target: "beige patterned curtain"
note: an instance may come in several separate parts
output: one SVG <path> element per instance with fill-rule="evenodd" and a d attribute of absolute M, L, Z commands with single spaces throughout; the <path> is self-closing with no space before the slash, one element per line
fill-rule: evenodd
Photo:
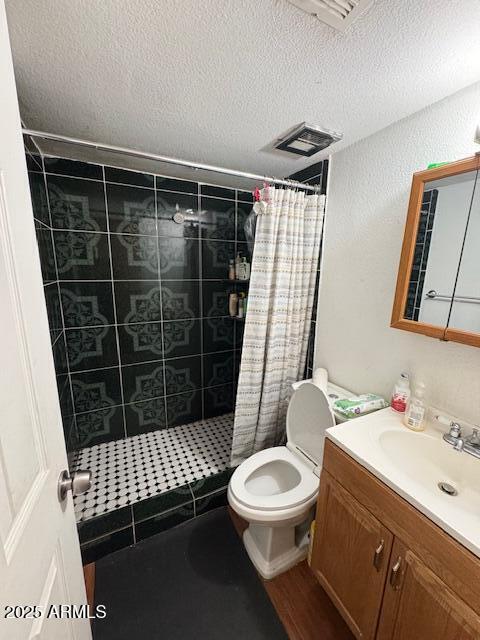
<path fill-rule="evenodd" d="M 323 227 L 325 196 L 269 187 L 262 191 L 262 201 L 255 206 L 258 211 L 247 312 L 235 412 L 231 463 L 234 467 L 257 451 L 279 444 L 285 434 L 285 418 L 292 382 L 302 379 L 305 365 L 320 245 Z"/>

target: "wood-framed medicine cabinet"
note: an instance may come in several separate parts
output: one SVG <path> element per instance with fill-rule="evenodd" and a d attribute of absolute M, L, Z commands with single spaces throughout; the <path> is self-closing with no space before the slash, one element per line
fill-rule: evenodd
<path fill-rule="evenodd" d="M 480 347 L 480 153 L 472 157 L 415 173 L 413 177 L 391 321 L 392 327 L 422 334 L 447 341 L 453 341 Z"/>

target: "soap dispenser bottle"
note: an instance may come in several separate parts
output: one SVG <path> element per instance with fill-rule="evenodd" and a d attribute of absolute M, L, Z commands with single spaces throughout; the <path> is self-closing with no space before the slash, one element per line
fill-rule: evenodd
<path fill-rule="evenodd" d="M 404 418 L 405 425 L 412 430 L 417 431 L 421 431 L 425 430 L 426 424 L 425 418 L 426 410 L 426 406 L 424 402 L 425 386 L 423 383 L 418 383 L 415 387 L 414 393 L 411 397 L 408 403 Z"/>
<path fill-rule="evenodd" d="M 391 408 L 400 413 L 405 413 L 408 401 L 410 397 L 410 389 L 409 376 L 407 373 L 403 372 L 397 381 L 393 390 L 391 402 Z"/>

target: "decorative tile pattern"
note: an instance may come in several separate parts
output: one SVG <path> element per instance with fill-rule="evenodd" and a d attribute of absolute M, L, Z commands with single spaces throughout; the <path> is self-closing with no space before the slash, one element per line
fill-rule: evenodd
<path fill-rule="evenodd" d="M 235 258 L 235 242 L 223 242 L 216 240 L 204 240 L 202 243 L 202 259 L 203 277 L 207 279 L 220 279 L 225 278 L 225 274 L 228 273 L 229 262 Z"/>
<path fill-rule="evenodd" d="M 223 240 L 235 240 L 235 201 L 225 200 L 201 196 L 200 209 L 201 231 L 201 238 L 213 238 Z"/>
<path fill-rule="evenodd" d="M 221 317 L 207 318 L 203 321 L 204 337 L 204 353 L 228 350 L 234 349 L 234 335 L 233 326 L 235 321 L 230 318 Z"/>
<path fill-rule="evenodd" d="M 70 231 L 53 231 L 58 274 L 58 279 L 85 279 L 100 280 L 110 278 L 110 271 L 108 257 L 108 242 L 105 234 Z"/>
<path fill-rule="evenodd" d="M 207 418 L 226 412 L 234 411 L 234 388 L 232 383 L 224 385 L 213 387 L 203 389 L 203 393 L 205 409 L 205 417 Z"/>
<path fill-rule="evenodd" d="M 183 281 L 179 282 L 169 281 L 162 285 L 162 298 L 163 320 L 174 320 L 190 318 L 200 318 L 199 284 L 196 281 Z"/>
<path fill-rule="evenodd" d="M 158 237 L 161 275 L 162 279 L 170 280 L 177 279 L 182 280 L 199 278 L 199 244 L 198 240 L 179 238 L 174 238 Z"/>
<path fill-rule="evenodd" d="M 108 513 L 129 505 L 135 505 L 140 502 L 185 486 L 189 483 L 198 483 L 194 486 L 200 487 L 199 481 L 208 478 L 226 470 L 229 462 L 233 424 L 233 413 L 208 420 L 196 422 L 166 430 L 161 430 L 97 445 L 80 451 L 75 462 L 75 469 L 90 469 L 93 477 L 92 488 L 86 493 L 74 498 L 76 522 L 83 522 L 102 514 Z"/>
<path fill-rule="evenodd" d="M 204 387 L 210 387 L 222 385 L 233 382 L 234 368 L 234 354 L 230 351 L 222 352 L 207 354 L 203 356 L 204 381 Z"/>
<path fill-rule="evenodd" d="M 80 447 L 87 447 L 91 444 L 97 442 L 107 442 L 124 437 L 123 414 L 121 407 L 105 407 L 103 409 L 86 413 L 76 414 L 76 421 L 78 442 Z"/>
<path fill-rule="evenodd" d="M 91 180 L 63 177 L 48 175 L 47 179 L 50 213 L 53 228 L 92 231 L 104 231 L 106 227 L 105 201 L 102 183 Z"/>
<path fill-rule="evenodd" d="M 126 413 L 127 433 L 130 437 L 140 433 L 147 433 L 165 427 L 167 423 L 166 420 L 165 397 L 157 397 L 125 406 Z"/>
<path fill-rule="evenodd" d="M 109 325 L 114 323 L 113 307 L 112 288 L 110 283 L 79 282 L 69 284 L 63 283 L 60 289 L 65 327 L 81 327 L 95 325 Z"/>
<path fill-rule="evenodd" d="M 167 418 L 169 426 L 193 422 L 202 418 L 202 394 L 200 390 L 192 390 L 188 392 L 167 396 L 166 400 L 167 408 Z M 216 415 L 219 415 L 219 411 Z"/>
<path fill-rule="evenodd" d="M 160 289 L 158 283 L 142 282 L 117 282 L 115 285 L 115 293 L 118 321 L 121 324 L 141 323 L 157 321 L 161 320 L 160 309 Z"/>
<path fill-rule="evenodd" d="M 242 334 L 228 315 L 228 295 L 240 287 L 227 281 L 229 261 L 239 252 L 248 255 L 242 232 L 244 215 L 251 209 L 251 194 L 232 189 L 61 158 L 27 157 L 36 228 L 38 233 L 49 320 L 65 434 L 71 449 L 184 424 L 230 411 L 233 405 L 226 388 L 237 377 Z M 222 351 L 216 373 L 205 355 Z M 172 219 L 177 211 L 184 216 L 180 224 Z"/>
<path fill-rule="evenodd" d="M 201 356 L 193 356 L 173 359 L 165 361 L 166 394 L 171 395 L 181 393 L 185 391 L 193 391 L 201 387 Z"/>
<path fill-rule="evenodd" d="M 220 281 L 208 282 L 202 282 L 202 293 L 203 315 L 205 317 L 219 317 L 228 315 L 228 302 L 230 294 L 235 291 L 236 285 Z"/>
<path fill-rule="evenodd" d="M 201 350 L 200 347 L 201 321 L 189 319 L 163 323 L 164 343 L 164 351 L 165 357 L 176 357 L 199 354 Z"/>
<path fill-rule="evenodd" d="M 175 193 L 158 189 L 163 189 L 163 185 L 157 188 L 158 232 L 160 236 L 195 238 L 199 238 L 198 200 L 197 196 L 198 186 L 196 184 L 195 195 L 189 195 L 182 193 Z M 175 213 L 182 213 L 185 219 L 184 223 L 181 226 L 173 221 L 173 217 Z M 159 183 L 159 178 L 157 175 L 157 186 Z"/>
<path fill-rule="evenodd" d="M 123 326 L 118 326 L 118 332 L 121 360 L 122 364 L 131 364 L 158 360 L 163 356 L 162 339 L 162 325 L 158 322 L 142 323 Z"/>
<path fill-rule="evenodd" d="M 70 370 L 77 371 L 114 366 L 118 364 L 118 358 L 115 331 L 115 327 L 102 327 L 97 326 L 78 329 L 69 329 L 65 330 L 67 348 Z"/>
<path fill-rule="evenodd" d="M 99 370 L 98 369 L 83 373 L 72 374 L 71 379 L 74 403 L 76 413 L 82 413 L 110 407 L 121 404 L 120 377 L 118 368 Z"/>
<path fill-rule="evenodd" d="M 61 303 L 58 285 L 59 283 L 55 282 L 44 286 L 44 295 L 45 293 L 47 311 L 49 322 L 50 331 L 63 330 L 62 318 Z"/>
<path fill-rule="evenodd" d="M 115 279 L 150 279 L 158 277 L 158 267 L 157 244 L 156 237 L 128 235 L 112 235 L 111 240 L 113 271 Z"/>
<path fill-rule="evenodd" d="M 110 230 L 117 233 L 141 235 L 156 235 L 156 216 L 155 195 L 153 190 L 132 186 L 116 185 L 107 183 L 106 187 L 108 211 L 110 224 Z"/>
<path fill-rule="evenodd" d="M 146 399 L 155 398 L 164 395 L 164 385 L 163 366 L 160 362 L 160 365 L 154 367 L 152 371 L 145 375 L 140 375 L 136 377 L 136 390 L 131 397 L 131 401 L 135 402 Z"/>
<path fill-rule="evenodd" d="M 49 228 L 42 225 L 36 225 L 36 236 L 39 253 L 43 282 L 51 282 L 56 280 L 55 259 L 51 230 Z"/>

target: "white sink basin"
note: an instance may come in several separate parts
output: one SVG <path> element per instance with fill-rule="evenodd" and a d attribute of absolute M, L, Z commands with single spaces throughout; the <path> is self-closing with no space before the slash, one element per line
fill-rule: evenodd
<path fill-rule="evenodd" d="M 411 482 L 419 483 L 424 490 L 431 492 L 434 497 L 445 500 L 451 510 L 468 511 L 477 516 L 480 524 L 480 461 L 467 454 L 457 452 L 440 438 L 422 433 L 413 433 L 406 430 L 402 431 L 387 430 L 381 433 L 378 438 L 380 447 L 398 473 L 403 475 Z M 450 495 L 440 489 L 439 483 L 446 483 L 455 489 L 457 495 Z"/>
<path fill-rule="evenodd" d="M 480 557 L 480 460 L 464 452 L 457 452 L 442 439 L 442 428 L 416 433 L 408 430 L 403 424 L 400 416 L 391 409 L 386 409 L 373 414 L 327 429 L 327 437 L 455 538 Z M 455 495 L 450 495 L 439 488 L 439 483 L 446 483 L 455 489 Z"/>

